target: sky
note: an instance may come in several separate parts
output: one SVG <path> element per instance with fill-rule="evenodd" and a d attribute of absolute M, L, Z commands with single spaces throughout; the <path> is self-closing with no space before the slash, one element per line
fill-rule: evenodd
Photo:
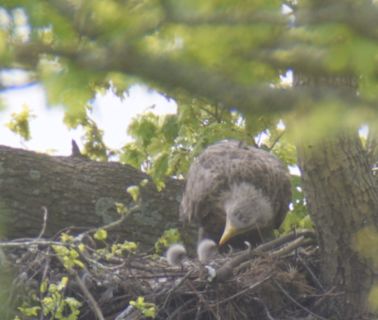
<path fill-rule="evenodd" d="M 82 130 L 68 130 L 63 123 L 63 108 L 58 106 L 48 106 L 44 89 L 41 85 L 33 85 L 19 89 L 13 89 L 0 94 L 0 98 L 4 101 L 7 108 L 0 111 L 0 145 L 4 145 L 43 152 L 48 152 L 57 155 L 71 155 L 71 139 L 75 139 L 81 147 L 81 142 Z M 93 104 L 93 109 L 92 118 L 104 132 L 104 142 L 111 148 L 119 148 L 132 139 L 127 134 L 127 128 L 132 118 L 139 114 L 150 110 L 157 114 L 175 113 L 177 108 L 176 103 L 172 100 L 168 100 L 158 93 L 143 86 L 134 86 L 130 90 L 128 95 L 122 100 L 109 91 L 106 94 L 97 96 Z M 10 121 L 12 113 L 21 111 L 24 105 L 28 106 L 35 117 L 30 122 L 31 140 L 27 142 L 22 142 L 22 139 L 7 128 L 5 124 Z"/>

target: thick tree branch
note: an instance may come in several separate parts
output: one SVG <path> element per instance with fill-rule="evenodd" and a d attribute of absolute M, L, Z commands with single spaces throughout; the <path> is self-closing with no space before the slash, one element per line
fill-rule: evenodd
<path fill-rule="evenodd" d="M 369 38 L 373 40 L 378 40 L 378 6 L 371 1 L 327 1 L 314 8 L 298 10 L 297 18 L 301 23 L 310 24 L 339 23 L 345 24 L 362 36 Z"/>
<path fill-rule="evenodd" d="M 353 106 L 361 104 L 375 108 L 375 103 L 363 101 L 348 90 L 338 89 L 331 89 L 327 86 L 321 86 L 305 88 L 290 88 L 286 89 L 272 86 L 268 84 L 264 85 L 248 86 L 238 83 L 215 72 L 206 70 L 198 66 L 189 65 L 166 58 L 140 52 L 130 47 L 112 47 L 106 48 L 76 51 L 50 48 L 37 43 L 17 47 L 18 59 L 28 65 L 32 64 L 37 65 L 38 57 L 43 53 L 51 54 L 69 59 L 81 69 L 102 72 L 119 71 L 139 77 L 148 82 L 162 86 L 169 92 L 175 92 L 182 89 L 195 96 L 206 98 L 216 103 L 221 102 L 223 106 L 229 109 L 236 108 L 246 113 L 273 114 L 291 110 L 300 105 L 305 105 L 311 108 L 311 100 L 314 104 L 333 99 L 341 100 L 346 106 Z"/>
<path fill-rule="evenodd" d="M 129 166 L 113 162 L 103 163 L 75 157 L 54 157 L 33 152 L 0 146 L 0 214 L 2 229 L 2 235 L 8 238 L 35 237 L 44 229 L 44 237 L 52 237 L 58 232 L 65 228 L 75 233 L 79 230 L 92 230 L 105 224 L 112 227 L 111 236 L 139 242 L 143 248 L 151 248 L 166 229 L 182 226 L 178 220 L 178 208 L 182 190 L 183 182 L 175 180 L 168 180 L 164 191 L 158 192 L 151 181 L 142 189 L 140 209 L 136 210 L 132 209 L 123 222 L 113 228 L 112 222 L 120 220 L 120 216 L 116 211 L 115 202 L 119 202 L 128 207 L 134 207 L 130 196 L 126 193 L 126 188 L 131 185 L 137 185 L 144 179 L 150 179 L 147 175 Z M 189 241 L 196 238 L 194 229 L 191 232 L 183 230 L 184 239 Z M 48 210 L 48 216 L 45 228 L 40 208 L 45 206 Z"/>

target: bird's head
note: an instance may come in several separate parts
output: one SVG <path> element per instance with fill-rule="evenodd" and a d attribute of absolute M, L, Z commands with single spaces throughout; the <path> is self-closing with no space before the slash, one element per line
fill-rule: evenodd
<path fill-rule="evenodd" d="M 229 191 L 225 192 L 223 196 L 224 205 L 224 210 L 226 214 L 226 219 L 224 231 L 219 242 L 219 245 L 223 245 L 235 236 L 253 229 L 257 229 L 269 226 L 272 222 L 274 217 L 272 205 L 269 200 L 260 189 L 258 189 L 249 183 L 244 182 L 237 184 L 233 184 Z"/>

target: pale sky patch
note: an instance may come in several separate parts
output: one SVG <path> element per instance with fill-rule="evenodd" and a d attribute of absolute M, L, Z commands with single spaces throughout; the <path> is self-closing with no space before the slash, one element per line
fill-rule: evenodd
<path fill-rule="evenodd" d="M 20 148 L 44 152 L 48 152 L 60 155 L 69 155 L 71 152 L 71 139 L 75 139 L 80 147 L 81 143 L 80 138 L 84 132 L 80 129 L 76 130 L 68 130 L 63 123 L 64 112 L 62 107 L 48 107 L 45 92 L 42 86 L 38 85 L 34 85 L 19 89 L 9 90 L 1 94 L 0 96 L 7 107 L 5 110 L 0 111 L 0 144 Z M 97 96 L 93 104 L 93 111 L 91 116 L 96 122 L 100 128 L 104 130 L 104 140 L 107 145 L 112 148 L 119 148 L 132 139 L 127 136 L 127 128 L 132 118 L 141 113 L 150 110 L 158 114 L 175 113 L 177 108 L 176 104 L 174 100 L 169 100 L 156 92 L 148 89 L 142 86 L 134 86 L 129 90 L 129 94 L 122 100 L 109 91 L 106 94 Z M 30 122 L 30 128 L 32 139 L 28 142 L 22 142 L 21 138 L 11 132 L 5 125 L 11 118 L 12 113 L 21 111 L 24 105 L 27 105 L 35 116 Z"/>

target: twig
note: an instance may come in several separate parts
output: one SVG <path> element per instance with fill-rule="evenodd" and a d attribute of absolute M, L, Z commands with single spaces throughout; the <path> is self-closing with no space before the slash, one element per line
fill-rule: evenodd
<path fill-rule="evenodd" d="M 333 293 L 333 291 L 337 288 L 333 287 L 331 289 L 326 292 L 325 292 L 319 296 L 320 295 L 316 295 L 320 298 L 314 303 L 314 307 L 316 307 L 320 305 L 326 298 L 330 297 L 334 297 L 345 294 L 346 293 L 340 292 Z M 315 295 L 311 295 L 314 297 L 315 297 Z"/>
<path fill-rule="evenodd" d="M 193 286 L 191 282 L 187 282 L 188 285 L 193 291 L 197 296 L 200 302 L 206 307 L 208 311 L 212 313 L 215 318 L 217 318 L 217 317 L 213 309 L 212 309 L 210 304 L 203 298 L 202 294 L 199 293 L 197 289 Z"/>
<path fill-rule="evenodd" d="M 73 271 L 72 274 L 74 275 L 75 279 L 84 295 L 87 299 L 90 307 L 95 314 L 97 319 L 101 320 L 105 320 L 104 316 L 103 316 L 102 312 L 97 303 L 90 292 L 89 291 L 82 280 L 77 273 L 78 272 Z"/>
<path fill-rule="evenodd" d="M 181 312 L 181 310 L 185 309 L 186 306 L 189 305 L 195 301 L 195 299 L 193 298 L 191 299 L 190 299 L 185 302 L 170 315 L 169 316 L 166 320 L 176 319 L 176 315 L 180 312 Z"/>
<path fill-rule="evenodd" d="M 279 141 L 285 133 L 285 131 L 282 131 L 274 140 L 271 145 L 268 149 L 270 151 L 272 151 L 274 147 Z"/>
<path fill-rule="evenodd" d="M 42 228 L 38 236 L 37 235 L 37 239 L 41 239 L 43 235 L 45 232 L 47 224 L 48 212 L 47 208 L 44 206 L 42 207 L 43 217 L 43 223 Z"/>
<path fill-rule="evenodd" d="M 268 275 L 268 276 L 261 280 L 253 284 L 229 297 L 217 302 L 216 304 L 212 304 L 209 306 L 215 306 L 232 300 L 248 291 L 253 289 L 257 287 L 272 277 L 272 275 Z"/>
<path fill-rule="evenodd" d="M 0 242 L 0 247 L 7 248 L 22 248 L 29 247 L 33 245 L 51 246 L 54 245 L 65 245 L 64 243 L 57 241 L 46 240 L 40 239 L 41 240 L 35 239 L 21 241 L 17 239 L 15 239 L 17 240 Z"/>
<path fill-rule="evenodd" d="M 126 320 L 129 315 L 134 314 L 132 313 L 136 311 L 140 312 L 131 305 L 128 305 L 125 310 L 124 310 L 120 313 L 117 316 L 114 320 Z"/>
<path fill-rule="evenodd" d="M 317 314 L 316 314 L 309 309 L 304 306 L 297 301 L 281 286 L 277 281 L 273 279 L 273 283 L 277 286 L 286 297 L 297 306 L 303 310 L 307 312 L 318 319 L 323 320 L 329 320 Z"/>
<path fill-rule="evenodd" d="M 269 250 L 282 246 L 282 245 L 298 238 L 302 239 L 304 237 L 314 237 L 315 233 L 311 230 L 301 230 L 282 237 L 269 242 L 259 246 L 255 250 L 250 250 L 235 257 L 220 267 L 216 272 L 216 281 L 224 281 L 228 279 L 232 276 L 234 268 L 240 265 L 244 262 L 256 256 L 258 256 Z M 288 248 L 284 247 L 282 251 L 278 250 L 272 254 L 277 256 L 292 250 L 301 245 L 300 241 L 297 243 L 295 240 L 293 247 L 289 246 Z"/>
<path fill-rule="evenodd" d="M 313 238 L 315 238 L 315 233 L 313 230 L 307 229 L 304 229 L 300 230 L 296 230 L 296 231 L 284 236 L 280 237 L 269 242 L 263 244 L 259 246 L 254 250 L 256 251 L 267 251 L 281 246 L 286 243 L 291 241 L 301 236 Z"/>
<path fill-rule="evenodd" d="M 169 299 L 174 292 L 180 287 L 184 284 L 184 283 L 190 276 L 193 272 L 193 270 L 188 271 L 186 274 L 174 287 L 169 290 L 164 302 L 162 306 L 163 310 L 165 308 L 166 304 L 167 304 Z"/>
<path fill-rule="evenodd" d="M 275 320 L 270 313 L 268 308 L 262 299 L 255 297 L 252 299 L 260 303 L 263 307 L 267 317 L 270 320 Z"/>
<path fill-rule="evenodd" d="M 306 270 L 310 275 L 313 280 L 319 289 L 321 289 L 324 294 L 325 290 L 325 289 L 318 278 L 314 273 L 312 270 L 301 256 L 299 254 L 298 258 L 299 262 L 303 265 Z"/>
<path fill-rule="evenodd" d="M 271 255 L 274 256 L 283 256 L 291 252 L 299 247 L 304 243 L 305 239 L 303 236 L 300 236 L 300 237 L 291 242 L 285 246 L 277 250 L 273 251 Z"/>
<path fill-rule="evenodd" d="M 106 225 L 101 227 L 101 229 L 108 230 L 112 229 L 118 226 L 131 214 L 138 212 L 140 212 L 140 208 L 139 205 L 135 205 L 135 206 L 129 209 L 128 210 L 126 214 L 122 214 L 120 218 L 120 219 L 117 220 L 110 223 Z M 98 230 L 98 228 L 92 228 L 88 230 L 79 235 L 79 237 L 83 237 Z"/>
<path fill-rule="evenodd" d="M 56 245 L 66 245 L 65 243 L 58 241 L 49 240 L 45 240 L 41 238 L 45 231 L 47 218 L 48 213 L 46 208 L 43 206 L 44 214 L 44 224 L 40 233 L 37 238 L 26 238 L 16 239 L 11 241 L 7 241 L 1 242 L 0 240 L 0 248 L 14 248 L 18 247 L 20 248 L 29 247 L 33 245 L 49 246 Z M 125 219 L 128 215 L 122 215 L 121 218 L 109 224 L 102 227 L 102 229 L 108 230 L 113 228 L 121 224 Z M 98 230 L 98 228 L 92 228 L 78 235 L 76 239 L 80 240 L 81 239 L 88 234 L 94 232 Z M 130 209 L 128 213 L 129 214 L 139 211 L 141 209 L 137 206 Z M 70 245 L 72 244 L 67 244 Z"/>
<path fill-rule="evenodd" d="M 42 275 L 41 280 L 40 284 L 41 283 L 42 283 L 46 280 L 48 271 L 49 269 L 50 264 L 50 260 L 47 260 L 47 262 L 45 264 Z M 41 290 L 39 290 L 40 300 L 41 302 L 42 300 L 43 299 Z M 43 312 L 41 312 L 40 316 L 40 320 L 43 320 Z M 50 250 L 49 248 L 48 251 Z"/>

